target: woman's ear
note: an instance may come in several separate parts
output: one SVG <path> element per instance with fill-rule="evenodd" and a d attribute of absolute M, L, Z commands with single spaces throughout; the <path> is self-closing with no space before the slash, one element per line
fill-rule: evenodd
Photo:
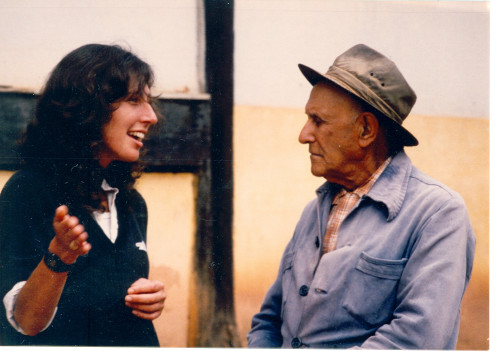
<path fill-rule="evenodd" d="M 364 112 L 359 116 L 358 120 L 360 124 L 360 128 L 359 139 L 358 137 L 360 147 L 365 148 L 372 144 L 377 137 L 379 130 L 379 123 L 377 117 L 373 113 L 369 112 Z"/>

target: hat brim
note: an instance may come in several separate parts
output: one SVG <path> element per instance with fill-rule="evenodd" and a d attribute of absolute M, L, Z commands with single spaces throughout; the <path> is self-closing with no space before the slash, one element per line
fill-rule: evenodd
<path fill-rule="evenodd" d="M 344 82 L 333 77 L 324 75 L 313 69 L 300 63 L 298 66 L 301 72 L 310 83 L 312 85 L 314 85 L 321 81 L 332 83 L 367 103 L 381 113 L 390 124 L 391 130 L 387 131 L 390 133 L 400 141 L 403 146 L 417 146 L 419 142 L 412 134 L 401 125 L 388 116 L 373 104 L 358 93 Z"/>

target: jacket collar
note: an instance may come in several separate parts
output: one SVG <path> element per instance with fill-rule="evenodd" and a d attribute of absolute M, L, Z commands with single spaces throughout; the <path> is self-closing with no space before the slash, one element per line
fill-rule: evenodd
<path fill-rule="evenodd" d="M 412 165 L 411 161 L 404 151 L 401 151 L 395 155 L 390 163 L 378 179 L 365 197 L 377 202 L 384 204 L 387 210 L 387 221 L 391 221 L 397 216 L 401 209 L 407 191 L 409 179 L 412 169 Z M 317 195 L 320 199 L 320 202 L 327 200 L 331 201 L 336 193 L 340 190 L 340 186 L 337 184 L 326 182 L 316 190 Z"/>

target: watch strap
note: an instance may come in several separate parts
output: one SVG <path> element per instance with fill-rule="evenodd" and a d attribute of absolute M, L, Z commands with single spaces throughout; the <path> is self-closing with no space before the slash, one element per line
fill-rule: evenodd
<path fill-rule="evenodd" d="M 48 251 L 44 255 L 43 259 L 45 264 L 51 271 L 59 273 L 71 271 L 72 265 L 69 265 L 65 263 L 56 255 Z"/>

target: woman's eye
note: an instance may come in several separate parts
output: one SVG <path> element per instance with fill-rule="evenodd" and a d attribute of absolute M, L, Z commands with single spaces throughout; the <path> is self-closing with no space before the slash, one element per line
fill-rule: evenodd
<path fill-rule="evenodd" d="M 135 104 L 140 102 L 140 97 L 138 96 L 134 96 L 136 95 L 129 97 L 127 101 L 131 103 Z"/>

